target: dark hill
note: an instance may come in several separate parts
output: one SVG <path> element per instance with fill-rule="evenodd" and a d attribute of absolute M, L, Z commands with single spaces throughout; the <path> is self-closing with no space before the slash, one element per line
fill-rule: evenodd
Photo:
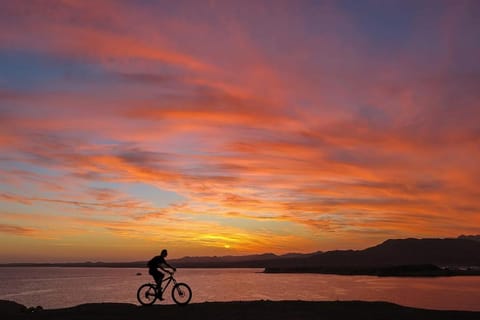
<path fill-rule="evenodd" d="M 439 265 L 459 265 L 468 266 L 473 265 L 480 266 L 480 243 L 466 239 L 404 239 L 400 240 L 388 240 L 377 246 L 369 248 L 363 251 L 361 255 L 363 264 L 372 261 L 378 264 L 390 265 L 409 264 L 425 264 L 429 263 Z"/>
<path fill-rule="evenodd" d="M 417 265 L 429 269 L 436 266 L 447 266 L 451 267 L 468 266 L 480 266 L 480 242 L 469 239 L 460 238 L 454 239 L 409 239 L 402 239 L 388 240 L 376 246 L 361 250 L 349 250 L 331 251 L 305 258 L 284 260 L 284 261 L 273 261 L 267 268 L 293 268 L 297 269 L 314 268 L 328 268 L 326 270 L 334 270 L 330 268 L 339 268 L 347 273 L 355 269 L 376 268 L 385 268 L 395 266 L 406 266 Z"/>
<path fill-rule="evenodd" d="M 462 239 L 466 239 L 471 240 L 480 241 L 480 235 L 462 235 L 457 238 Z"/>

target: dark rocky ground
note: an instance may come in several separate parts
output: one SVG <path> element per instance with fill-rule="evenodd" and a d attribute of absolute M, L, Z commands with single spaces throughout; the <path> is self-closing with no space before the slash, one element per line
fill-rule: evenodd
<path fill-rule="evenodd" d="M 250 319 L 273 320 L 331 319 L 340 320 L 344 319 L 393 320 L 428 320 L 443 319 L 447 320 L 480 319 L 480 312 L 452 311 L 443 311 L 409 308 L 390 303 L 382 302 L 342 301 L 323 302 L 289 301 L 217 302 L 190 304 L 186 306 L 168 305 L 156 305 L 148 307 L 143 307 L 131 304 L 119 303 L 107 303 L 85 304 L 69 308 L 40 310 L 33 310 L 22 305 L 10 301 L 0 300 L 0 314 L 2 319 L 45 319 L 94 320 L 98 319 L 107 320 L 163 319 L 198 320 L 206 319 L 219 320 L 241 320 Z"/>

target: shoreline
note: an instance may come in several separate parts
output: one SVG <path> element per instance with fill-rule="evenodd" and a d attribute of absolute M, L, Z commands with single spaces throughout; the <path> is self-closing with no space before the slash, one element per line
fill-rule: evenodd
<path fill-rule="evenodd" d="M 472 311 L 436 310 L 413 308 L 385 302 L 347 301 L 323 301 L 319 302 L 303 301 L 273 301 L 265 300 L 240 302 L 236 301 L 228 302 L 213 302 L 193 303 L 186 306 L 168 305 L 157 304 L 152 306 L 142 306 L 125 303 L 93 303 L 58 309 L 41 309 L 29 308 L 12 301 L 0 300 L 0 314 L 5 315 L 4 319 L 47 319 L 51 320 L 62 319 L 92 320 L 101 319 L 131 320 L 157 317 L 161 319 L 171 319 L 176 317 L 183 320 L 221 319 L 238 320 L 242 319 L 285 320 L 320 319 L 353 319 L 357 320 L 366 319 L 373 320 L 377 319 L 404 320 L 424 319 L 435 320 L 467 320 L 480 319 L 480 311 Z"/>
<path fill-rule="evenodd" d="M 333 267 L 329 266 L 311 267 L 269 267 L 265 268 L 263 273 L 268 274 L 280 274 L 284 273 L 293 274 L 303 274 L 307 273 L 316 274 L 326 274 L 352 276 L 361 275 L 366 276 L 389 277 L 442 277 L 465 276 L 480 276 L 480 270 L 478 267 L 465 269 L 455 268 L 443 268 L 433 265 L 401 265 L 399 266 L 373 267 Z"/>

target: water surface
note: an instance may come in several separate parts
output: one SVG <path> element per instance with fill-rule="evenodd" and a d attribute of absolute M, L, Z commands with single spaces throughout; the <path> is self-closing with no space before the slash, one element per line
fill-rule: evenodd
<path fill-rule="evenodd" d="M 408 306 L 433 309 L 470 310 L 480 311 L 480 276 L 427 278 L 382 278 L 370 276 L 346 276 L 311 274 L 263 274 L 261 269 L 179 269 L 176 275 L 177 281 L 189 283 L 193 291 L 193 302 L 218 301 L 281 300 L 301 300 L 316 301 L 347 300 L 386 301 Z M 46 308 L 54 308 L 67 307 L 84 303 L 113 302 L 137 303 L 136 298 L 136 290 L 143 282 L 151 282 L 146 269 L 126 268 L 24 268 L 0 268 L 0 299 L 13 300 L 28 306 L 40 305 Z M 173 303 L 168 293 L 166 303 Z"/>

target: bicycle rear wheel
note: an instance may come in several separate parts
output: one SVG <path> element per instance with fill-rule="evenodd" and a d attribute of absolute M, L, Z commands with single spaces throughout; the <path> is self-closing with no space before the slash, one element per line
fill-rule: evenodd
<path fill-rule="evenodd" d="M 138 289 L 137 294 L 137 300 L 143 305 L 151 305 L 156 301 L 157 297 L 157 291 L 156 287 L 152 284 L 144 284 Z"/>
<path fill-rule="evenodd" d="M 185 305 L 189 303 L 192 297 L 192 293 L 191 289 L 187 284 L 183 283 L 178 283 L 173 287 L 172 292 L 172 298 L 175 302 L 176 304 L 181 305 Z"/>

